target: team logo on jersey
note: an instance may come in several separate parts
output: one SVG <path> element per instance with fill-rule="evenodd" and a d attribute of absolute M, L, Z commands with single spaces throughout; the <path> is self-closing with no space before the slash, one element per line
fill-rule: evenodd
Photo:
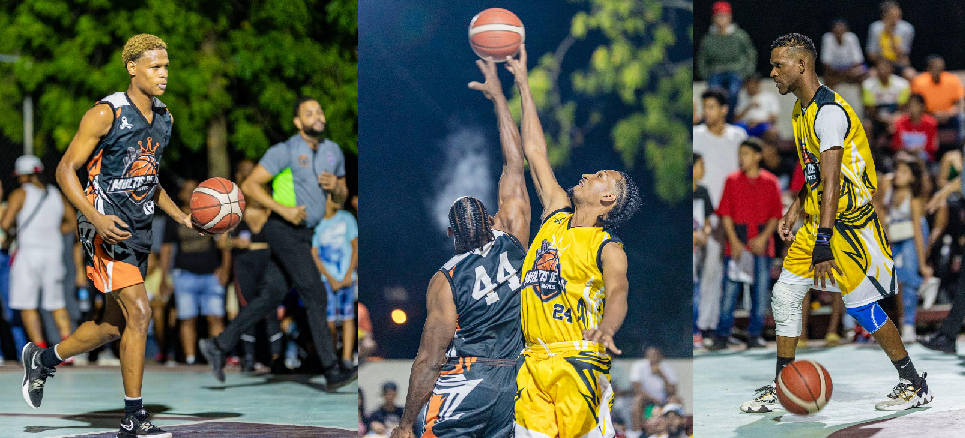
<path fill-rule="evenodd" d="M 308 167 L 309 165 L 309 160 L 307 156 L 303 154 L 298 157 L 298 162 L 301 167 Z"/>
<path fill-rule="evenodd" d="M 537 251 L 535 261 L 533 267 L 526 274 L 522 286 L 523 288 L 531 286 L 540 299 L 545 302 L 549 301 L 560 295 L 565 290 L 566 280 L 560 275 L 560 262 L 559 249 L 552 246 L 548 240 L 544 240 L 541 247 Z"/>
<path fill-rule="evenodd" d="M 123 177 L 113 178 L 107 190 L 108 193 L 128 193 L 133 201 L 140 203 L 149 198 L 158 183 L 157 170 L 158 166 L 156 154 L 159 143 L 153 142 L 153 138 L 148 137 L 146 143 L 138 141 L 139 149 L 129 147 L 123 161 L 126 169 Z"/>
<path fill-rule="evenodd" d="M 820 169 L 817 157 L 807 149 L 807 137 L 803 137 L 800 146 L 804 163 L 803 166 L 803 171 L 806 183 L 812 190 L 816 190 L 820 182 Z"/>
<path fill-rule="evenodd" d="M 128 122 L 127 117 L 121 117 L 121 124 L 119 125 L 119 129 L 123 130 L 124 129 L 128 129 L 133 128 L 133 125 Z"/>

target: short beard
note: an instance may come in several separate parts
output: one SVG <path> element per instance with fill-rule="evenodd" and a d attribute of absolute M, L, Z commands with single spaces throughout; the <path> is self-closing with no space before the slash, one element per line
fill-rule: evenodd
<path fill-rule="evenodd" d="M 321 136 L 324 131 L 324 127 L 323 129 L 317 131 L 310 127 L 306 127 L 304 130 L 305 135 L 317 138 Z"/>

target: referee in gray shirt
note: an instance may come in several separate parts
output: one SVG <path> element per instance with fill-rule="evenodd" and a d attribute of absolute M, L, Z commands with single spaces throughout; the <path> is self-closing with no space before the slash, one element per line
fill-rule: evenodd
<path fill-rule="evenodd" d="M 294 107 L 294 124 L 298 130 L 297 134 L 269 149 L 241 187 L 244 194 L 259 204 L 266 206 L 272 213 L 262 231 L 270 247 L 272 262 L 268 270 L 280 270 L 289 283 L 294 286 L 305 304 L 313 340 L 326 376 L 326 391 L 332 392 L 356 379 L 357 371 L 342 368 L 334 353 L 326 317 L 327 294 L 319 272 L 313 261 L 311 244 L 314 228 L 324 216 L 327 193 L 331 192 L 336 200 L 347 196 L 344 156 L 336 143 L 321 137 L 325 126 L 325 117 L 317 100 L 302 96 Z M 223 383 L 226 353 L 232 350 L 247 329 L 275 310 L 284 299 L 288 288 L 270 288 L 266 293 L 247 304 L 217 338 L 201 342 L 200 349 L 212 367 L 216 378 Z M 263 186 L 269 182 L 273 185 L 271 196 Z"/>

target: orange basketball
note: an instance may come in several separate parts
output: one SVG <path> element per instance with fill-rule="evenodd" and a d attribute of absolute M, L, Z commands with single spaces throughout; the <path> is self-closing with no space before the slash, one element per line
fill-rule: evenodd
<path fill-rule="evenodd" d="M 244 197 L 239 188 L 232 182 L 224 178 L 217 177 L 205 180 L 194 190 L 190 202 L 192 221 L 197 228 L 211 234 L 220 234 L 231 230 L 240 223 L 245 206 Z"/>
<path fill-rule="evenodd" d="M 557 264 L 556 255 L 553 253 L 548 252 L 541 255 L 535 264 L 535 268 L 539 270 L 546 270 L 551 271 L 556 269 Z"/>
<path fill-rule="evenodd" d="M 826 369 L 816 362 L 808 360 L 800 360 L 787 365 L 781 372 L 777 382 L 777 393 L 780 403 L 789 412 L 801 415 L 813 414 L 821 410 L 831 398 L 833 386 L 830 376 Z"/>
<path fill-rule="evenodd" d="M 503 62 L 507 56 L 512 56 L 516 54 L 525 37 L 524 28 L 519 18 L 513 12 L 500 8 L 490 8 L 479 13 L 470 21 L 469 32 L 470 44 L 474 52 L 480 57 L 491 57 L 498 62 Z"/>

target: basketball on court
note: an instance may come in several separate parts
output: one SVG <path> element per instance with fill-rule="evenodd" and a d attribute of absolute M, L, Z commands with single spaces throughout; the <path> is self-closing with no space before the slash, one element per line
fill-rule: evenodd
<path fill-rule="evenodd" d="M 789 412 L 801 415 L 813 414 L 821 410 L 831 398 L 833 386 L 830 376 L 826 369 L 816 362 L 808 360 L 800 360 L 787 365 L 781 372 L 777 382 L 777 395 L 782 406 Z"/>
<path fill-rule="evenodd" d="M 497 62 L 503 62 L 507 56 L 512 56 L 516 54 L 525 37 L 523 25 L 518 17 L 511 11 L 500 8 L 490 8 L 479 13 L 470 21 L 469 34 L 470 43 L 474 52 L 480 57 L 491 57 Z"/>
<path fill-rule="evenodd" d="M 224 178 L 216 177 L 205 180 L 194 190 L 190 202 L 192 220 L 197 228 L 211 234 L 221 234 L 231 230 L 238 225 L 241 220 L 245 206 L 244 197 L 237 185 Z"/>

